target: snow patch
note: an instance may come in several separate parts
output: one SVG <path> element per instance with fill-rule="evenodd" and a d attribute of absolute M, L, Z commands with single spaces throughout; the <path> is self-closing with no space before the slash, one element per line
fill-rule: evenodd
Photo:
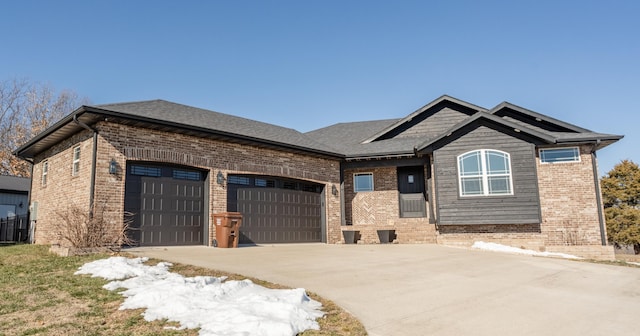
<path fill-rule="evenodd" d="M 488 251 L 511 253 L 527 255 L 535 256 L 550 257 L 557 257 L 571 259 L 583 259 L 573 255 L 561 253 L 549 252 L 539 252 L 531 250 L 519 248 L 498 244 L 496 243 L 478 241 L 472 245 L 472 248 L 477 249 Z"/>
<path fill-rule="evenodd" d="M 208 276 L 186 277 L 169 271 L 170 263 L 162 262 L 154 266 L 144 265 L 148 258 L 136 258 L 112 257 L 84 264 L 75 274 L 90 274 L 94 277 L 101 277 L 111 281 L 103 287 L 111 291 L 123 289 L 120 293 L 126 298 L 120 310 L 145 308 L 143 315 L 146 321 L 165 319 L 181 323 L 178 329 L 191 328 L 200 328 L 199 335 L 223 335 L 227 336 L 256 335 L 295 335 L 307 329 L 319 330 L 319 325 L 315 320 L 324 315 L 321 304 L 309 298 L 303 288 L 283 290 L 270 289 L 254 284 L 251 280 L 227 281 L 225 277 L 212 277 Z"/>

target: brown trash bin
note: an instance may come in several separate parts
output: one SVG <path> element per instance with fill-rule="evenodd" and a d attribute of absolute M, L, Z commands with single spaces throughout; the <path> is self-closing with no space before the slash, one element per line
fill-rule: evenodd
<path fill-rule="evenodd" d="M 242 215 L 237 212 L 224 212 L 224 213 L 213 214 L 213 222 L 215 226 L 216 236 L 213 246 L 221 248 L 237 248 L 240 234 L 239 228 L 242 222 Z"/>

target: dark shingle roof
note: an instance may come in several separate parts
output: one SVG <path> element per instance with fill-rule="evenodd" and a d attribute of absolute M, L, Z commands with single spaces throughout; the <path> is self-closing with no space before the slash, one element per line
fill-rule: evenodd
<path fill-rule="evenodd" d="M 387 128 L 401 119 L 390 119 L 388 120 L 383 120 L 359 122 L 341 123 L 306 133 L 305 134 L 318 142 L 322 142 L 338 150 L 343 154 L 349 157 L 364 157 L 386 155 L 395 155 L 400 154 L 413 153 L 413 146 L 421 142 L 411 138 L 393 139 L 363 143 L 367 138 L 383 129 Z"/>
<path fill-rule="evenodd" d="M 177 124 L 197 127 L 209 130 L 261 140 L 266 140 L 278 143 L 333 153 L 336 150 L 324 144 L 315 141 L 296 130 L 231 115 L 161 100 L 147 101 L 98 105 L 93 107 L 100 109 L 128 114 L 128 115 L 141 117 L 158 121 L 169 122 Z"/>

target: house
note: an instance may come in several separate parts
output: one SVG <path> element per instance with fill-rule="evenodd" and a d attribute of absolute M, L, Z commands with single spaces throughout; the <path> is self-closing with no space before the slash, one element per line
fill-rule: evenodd
<path fill-rule="evenodd" d="M 28 209 L 29 198 L 28 196 L 31 183 L 30 178 L 26 178 L 13 176 L 0 176 L 0 219 L 4 219 L 12 217 L 27 215 Z"/>
<path fill-rule="evenodd" d="M 29 236 L 28 216 L 29 190 L 31 183 L 30 178 L 26 178 L 13 176 L 0 176 L 0 243 L 23 241 L 27 241 Z"/>
<path fill-rule="evenodd" d="M 379 243 L 378 231 L 390 233 L 397 243 L 430 243 L 470 245 L 477 239 L 536 249 L 577 250 L 582 256 L 613 253 L 606 241 L 595 152 L 619 140 L 623 136 L 598 133 L 504 102 L 489 110 L 445 95 L 403 118 L 338 124 L 306 133 L 225 114 L 159 100 L 81 107 L 15 151 L 16 155 L 34 164 L 31 202 L 38 207 L 36 241 L 43 243 L 58 243 L 52 224 L 59 209 L 74 205 L 88 209 L 97 204 L 105 205 L 111 224 L 121 227 L 125 213 L 132 213 L 133 238 L 141 245 L 212 245 L 216 233 L 212 214 L 227 212 L 242 212 L 241 243 L 323 242 L 332 244 L 344 242 L 343 232 L 357 232 L 361 243 Z"/>

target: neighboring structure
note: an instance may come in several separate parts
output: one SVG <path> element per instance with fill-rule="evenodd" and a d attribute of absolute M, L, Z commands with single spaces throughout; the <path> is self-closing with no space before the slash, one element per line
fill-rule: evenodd
<path fill-rule="evenodd" d="M 580 254 L 610 253 L 606 243 L 595 152 L 623 136 L 596 133 L 508 103 L 501 104 L 490 110 L 444 95 L 402 119 L 338 124 L 304 134 L 294 130 L 160 100 L 95 106 L 83 106 L 17 150 L 15 154 L 34 163 L 32 199 L 38 210 L 36 241 L 43 243 L 58 242 L 51 225 L 58 211 L 72 204 L 88 209 L 94 204 L 104 204 L 111 223 L 121 226 L 125 213 L 133 213 L 134 238 L 142 245 L 212 244 L 215 231 L 210 215 L 235 210 L 243 214 L 241 243 L 342 242 L 342 231 L 358 231 L 363 243 L 378 243 L 377 230 L 392 230 L 398 243 L 435 243 L 471 245 L 477 239 L 536 249 L 552 248 L 566 250 L 566 246 L 579 246 Z"/>
<path fill-rule="evenodd" d="M 29 211 L 28 207 L 29 201 L 29 191 L 31 183 L 30 178 L 26 178 L 13 176 L 0 176 L 0 243 L 5 243 L 26 242 L 29 238 L 29 226 L 28 219 Z"/>
<path fill-rule="evenodd" d="M 28 196 L 32 179 L 13 176 L 0 176 L 0 219 L 4 219 L 19 216 L 27 215 L 28 213 L 29 196 Z"/>

